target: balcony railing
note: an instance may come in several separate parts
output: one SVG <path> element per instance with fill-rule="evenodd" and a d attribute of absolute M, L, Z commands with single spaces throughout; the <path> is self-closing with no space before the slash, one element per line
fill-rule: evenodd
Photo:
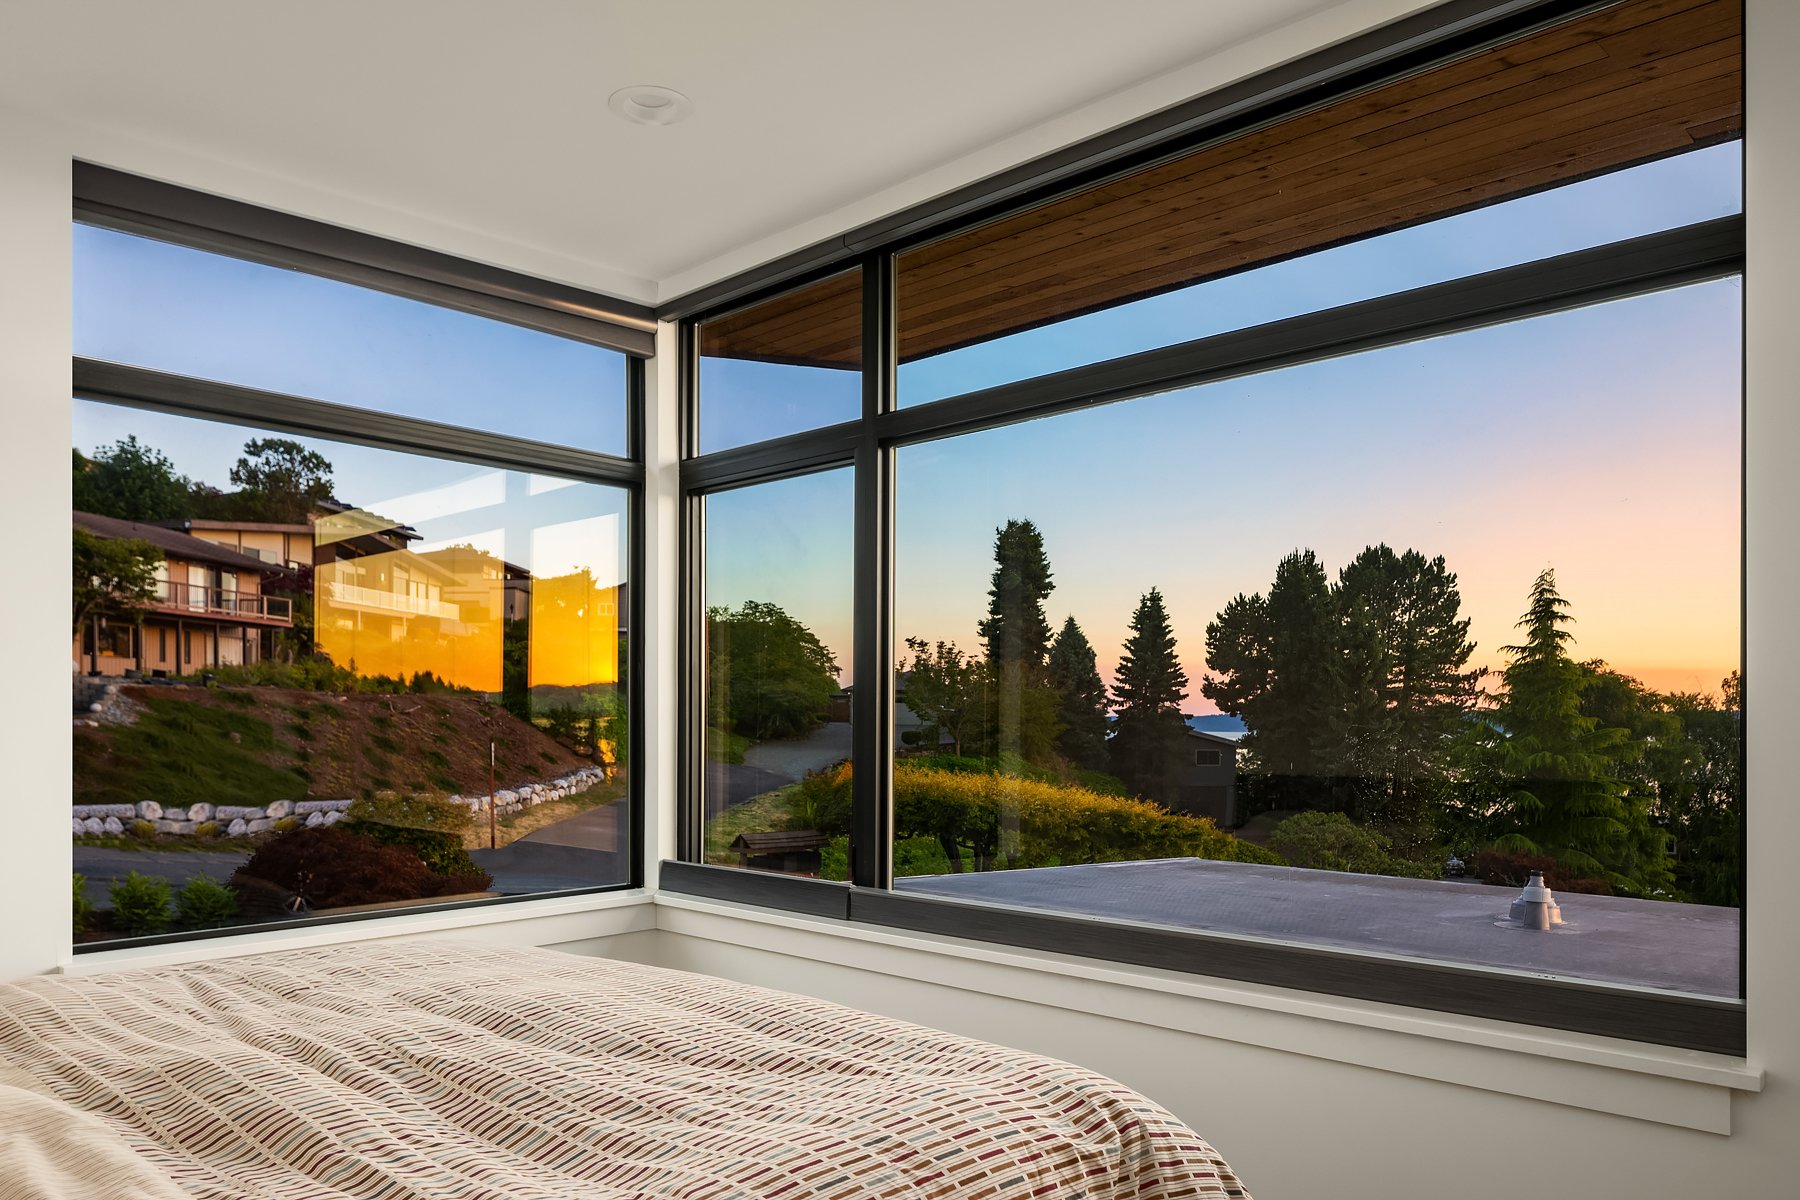
<path fill-rule="evenodd" d="M 459 606 L 440 600 L 380 590 L 333 580 L 326 582 L 322 590 L 322 598 L 331 603 L 409 616 L 435 617 L 450 620 L 460 620 L 462 615 Z"/>
<path fill-rule="evenodd" d="M 215 616 L 231 616 L 287 623 L 292 621 L 292 600 L 287 597 L 244 592 L 234 589 L 168 580 L 157 581 L 155 607 L 165 610 Z"/>

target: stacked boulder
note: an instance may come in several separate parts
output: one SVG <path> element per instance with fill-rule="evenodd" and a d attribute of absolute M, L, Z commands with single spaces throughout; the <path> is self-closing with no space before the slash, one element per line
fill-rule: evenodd
<path fill-rule="evenodd" d="M 270 831 L 279 822 L 293 817 L 308 827 L 331 826 L 342 820 L 353 801 L 346 798 L 297 801 L 279 800 L 263 806 L 193 804 L 185 807 L 168 807 L 149 801 L 132 804 L 75 805 L 72 809 L 72 835 L 122 834 L 136 821 L 150 822 L 159 834 L 194 836 L 199 826 L 210 823 L 227 836 L 240 837 Z M 497 816 L 507 816 L 541 804 L 575 796 L 606 780 L 605 770 L 590 766 L 545 782 L 529 783 L 497 791 L 493 797 Z M 482 794 L 470 796 L 452 795 L 449 800 L 486 814 L 490 797 Z"/>
<path fill-rule="evenodd" d="M 587 767 L 546 782 L 525 784 L 510 788 L 497 790 L 492 797 L 497 816 L 508 816 L 536 806 L 574 796 L 605 780 L 605 770 L 597 767 Z M 470 796 L 452 795 L 448 800 L 470 807 L 474 812 L 486 814 L 489 806 L 489 795 L 479 794 Z"/>

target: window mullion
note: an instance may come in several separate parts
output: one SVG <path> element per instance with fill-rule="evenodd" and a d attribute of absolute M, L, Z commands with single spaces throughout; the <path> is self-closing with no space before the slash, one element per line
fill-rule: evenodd
<path fill-rule="evenodd" d="M 852 882 L 861 888 L 891 887 L 893 673 L 891 636 L 894 490 L 893 451 L 879 440 L 876 418 L 895 409 L 897 352 L 893 259 L 878 253 L 864 262 L 863 421 L 856 452 L 855 505 L 853 756 L 853 809 L 850 864 Z"/>

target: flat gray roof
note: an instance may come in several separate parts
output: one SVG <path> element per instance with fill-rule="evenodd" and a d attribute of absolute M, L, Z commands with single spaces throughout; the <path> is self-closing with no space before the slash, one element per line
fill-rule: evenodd
<path fill-rule="evenodd" d="M 1544 933 L 1501 924 L 1518 889 L 1469 882 L 1431 881 L 1183 858 L 896 879 L 898 889 L 959 900 L 994 903 L 1230 934 L 1732 998 L 1739 997 L 1740 912 L 1736 909 L 1605 896 L 1557 894 L 1566 925 Z"/>

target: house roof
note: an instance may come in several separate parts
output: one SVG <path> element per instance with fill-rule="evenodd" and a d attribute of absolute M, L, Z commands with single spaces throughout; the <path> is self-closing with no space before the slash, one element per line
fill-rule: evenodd
<path fill-rule="evenodd" d="M 1235 746 L 1247 734 L 1236 731 L 1212 731 L 1200 730 L 1189 727 L 1188 734 L 1192 737 L 1207 742 L 1224 746 Z"/>
<path fill-rule="evenodd" d="M 263 576 L 287 574 L 284 568 L 257 558 L 238 553 L 216 543 L 159 525 L 129 521 L 80 511 L 72 511 L 73 526 L 101 537 L 111 539 L 136 539 L 151 543 L 170 557 L 207 563 L 240 571 L 251 571 Z"/>

